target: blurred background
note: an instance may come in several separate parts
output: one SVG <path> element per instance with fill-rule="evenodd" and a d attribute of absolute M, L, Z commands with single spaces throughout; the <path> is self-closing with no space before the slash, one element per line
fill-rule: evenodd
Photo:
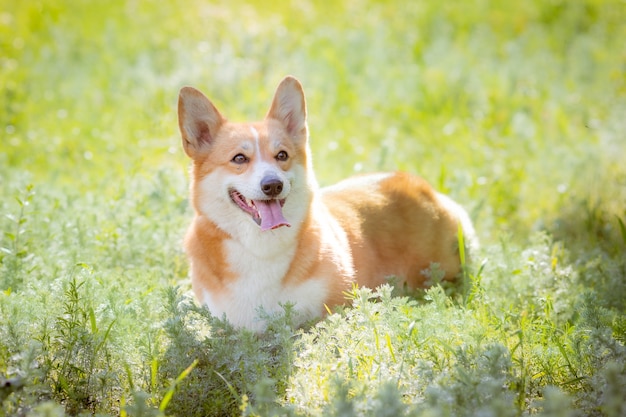
<path fill-rule="evenodd" d="M 459 3 L 349 0 L 341 1 L 99 1 L 69 0 L 14 2 L 2 0 L 0 8 L 0 157 L 3 194 L 21 181 L 39 185 L 111 192 L 134 175 L 184 175 L 187 163 L 179 143 L 176 115 L 177 89 L 189 84 L 203 91 L 233 121 L 263 118 L 275 87 L 286 73 L 300 78 L 307 96 L 312 149 L 320 183 L 329 184 L 353 173 L 400 169 L 417 173 L 470 207 L 482 230 L 489 235 L 506 230 L 517 233 L 558 221 L 562 227 L 582 211 L 605 211 L 609 228 L 618 226 L 608 218 L 624 215 L 625 189 L 626 39 L 626 6 L 621 0 L 594 0 L 472 1 Z"/>

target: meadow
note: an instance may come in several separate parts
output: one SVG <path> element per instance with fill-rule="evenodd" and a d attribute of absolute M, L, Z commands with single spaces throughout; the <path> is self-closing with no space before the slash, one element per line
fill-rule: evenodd
<path fill-rule="evenodd" d="M 336 1 L 68 0 L 0 1 L 0 416 L 486 416 L 626 416 L 626 2 L 619 0 L 532 0 L 520 2 L 473 0 L 464 2 L 340 0 Z M 388 287 L 354 289 L 351 304 L 318 322 L 299 329 L 292 326 L 289 305 L 262 336 L 235 329 L 197 305 L 191 296 L 182 238 L 192 215 L 187 199 L 187 159 L 181 148 L 176 112 L 178 89 L 189 84 L 205 92 L 231 120 L 260 119 L 267 111 L 275 86 L 288 73 L 300 78 L 306 92 L 315 169 L 322 186 L 359 172 L 403 170 L 419 174 L 468 208 L 482 242 L 458 285 L 434 281 L 430 287 L 408 295 Z"/>

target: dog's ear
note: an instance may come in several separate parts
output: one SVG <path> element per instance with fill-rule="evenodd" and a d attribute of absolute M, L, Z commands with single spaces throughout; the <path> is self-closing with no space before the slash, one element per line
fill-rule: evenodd
<path fill-rule="evenodd" d="M 204 94 L 192 87 L 184 87 L 180 90 L 178 104 L 178 112 L 179 126 L 182 138 L 183 147 L 187 155 L 193 159 L 208 149 L 225 120 L 216 108 Z"/>
<path fill-rule="evenodd" d="M 299 81 L 295 78 L 291 76 L 286 76 L 278 86 L 274 96 L 273 101 L 266 117 L 280 121 L 285 127 L 290 137 L 295 139 L 303 136 L 306 138 L 307 133 L 306 110 L 306 104 L 303 89 Z"/>

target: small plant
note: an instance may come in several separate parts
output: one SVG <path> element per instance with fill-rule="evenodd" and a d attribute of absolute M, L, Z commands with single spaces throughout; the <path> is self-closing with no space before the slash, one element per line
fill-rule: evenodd
<path fill-rule="evenodd" d="M 28 240 L 26 235 L 28 218 L 27 211 L 35 195 L 33 184 L 28 184 L 20 196 L 16 196 L 15 199 L 19 206 L 19 210 L 17 214 L 6 214 L 5 216 L 10 221 L 9 225 L 4 233 L 4 238 L 7 243 L 0 247 L 0 265 L 5 266 L 2 270 L 3 274 L 0 278 L 0 289 L 14 288 L 20 285 L 23 279 L 22 272 L 22 268 L 24 259 L 29 256 L 28 247 Z"/>
<path fill-rule="evenodd" d="M 40 339 L 44 349 L 44 362 L 48 380 L 51 386 L 53 396 L 65 405 L 67 412 L 73 415 L 85 410 L 94 410 L 110 407 L 113 400 L 108 392 L 111 381 L 118 379 L 111 364 L 107 347 L 111 330 L 115 322 L 111 321 L 104 328 L 99 325 L 94 309 L 89 304 L 83 293 L 85 281 L 80 281 L 76 276 L 76 270 L 89 270 L 86 264 L 77 264 L 73 270 L 65 292 L 62 315 L 56 317 L 51 331 Z"/>
<path fill-rule="evenodd" d="M 263 409 L 262 414 L 278 406 L 287 387 L 294 351 L 294 329 L 291 316 L 291 307 L 285 306 L 285 314 L 264 318 L 268 321 L 268 331 L 263 335 L 257 335 L 246 330 L 237 330 L 224 320 L 212 316 L 208 310 L 179 295 L 175 288 L 167 292 L 169 317 L 165 327 L 169 341 L 169 347 L 161 361 L 162 365 L 160 371 L 162 380 L 175 380 L 190 363 L 195 364 L 193 371 L 185 373 L 186 378 L 176 383 L 176 393 L 169 389 L 160 406 L 168 406 L 164 411 L 174 410 L 181 415 L 191 416 L 222 415 L 238 415 L 243 407 L 251 416 Z M 190 397 L 198 400 L 189 401 Z"/>

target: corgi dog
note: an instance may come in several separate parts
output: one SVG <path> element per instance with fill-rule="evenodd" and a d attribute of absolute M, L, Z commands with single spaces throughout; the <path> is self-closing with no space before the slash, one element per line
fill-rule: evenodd
<path fill-rule="evenodd" d="M 414 288 L 422 286 L 429 276 L 432 264 L 436 264 L 449 281 L 461 273 L 458 232 L 461 226 L 465 242 L 472 246 L 476 241 L 472 223 L 463 208 L 448 197 L 437 192 L 422 178 L 404 173 L 382 173 L 358 176 L 320 190 L 313 171 L 305 98 L 302 86 L 297 79 L 288 76 L 278 85 L 268 112 L 262 121 L 238 123 L 227 120 L 207 97 L 191 86 L 180 89 L 178 105 L 179 126 L 184 150 L 191 160 L 190 177 L 190 202 L 196 213 L 185 237 L 185 248 L 191 264 L 191 284 L 196 297 L 215 316 L 224 317 L 236 327 L 262 332 L 266 326 L 258 313 L 275 314 L 290 302 L 299 323 L 323 316 L 330 307 L 346 303 L 345 293 L 351 291 L 354 285 L 374 288 L 394 277 L 395 283 Z"/>

